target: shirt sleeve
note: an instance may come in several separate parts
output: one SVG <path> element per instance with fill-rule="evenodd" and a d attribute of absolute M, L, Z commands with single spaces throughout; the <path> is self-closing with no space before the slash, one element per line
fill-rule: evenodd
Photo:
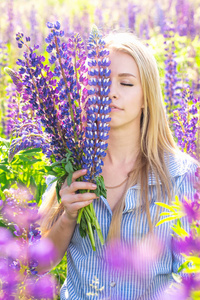
<path fill-rule="evenodd" d="M 42 196 L 42 202 L 46 201 L 45 200 L 46 194 L 50 189 L 52 185 L 51 181 L 52 182 L 56 177 L 51 175 L 48 175 L 46 179 L 47 188 L 46 189 L 43 195 Z"/>

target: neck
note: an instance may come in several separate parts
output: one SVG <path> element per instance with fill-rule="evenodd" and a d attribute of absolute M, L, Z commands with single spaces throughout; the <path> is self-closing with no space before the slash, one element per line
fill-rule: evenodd
<path fill-rule="evenodd" d="M 104 161 L 112 165 L 122 165 L 133 164 L 138 154 L 140 147 L 140 132 L 139 130 L 134 133 L 132 130 L 128 132 L 120 129 L 111 129 L 110 132 L 108 142 L 108 147 L 107 154 Z"/>

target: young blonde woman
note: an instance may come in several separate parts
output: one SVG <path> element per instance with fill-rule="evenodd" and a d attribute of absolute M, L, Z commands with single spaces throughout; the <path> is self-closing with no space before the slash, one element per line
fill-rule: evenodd
<path fill-rule="evenodd" d="M 156 61 L 149 49 L 145 46 L 132 33 L 116 33 L 106 36 L 105 41 L 110 52 L 111 68 L 111 84 L 109 96 L 112 100 L 110 114 L 111 118 L 107 154 L 105 158 L 102 172 L 107 190 L 107 199 L 101 196 L 99 201 L 94 193 L 77 194 L 80 189 L 95 190 L 96 186 L 91 183 L 75 181 L 81 176 L 86 174 L 86 170 L 81 170 L 74 173 L 72 183 L 69 187 L 65 181 L 60 192 L 61 198 L 61 204 L 58 208 L 54 185 L 46 194 L 41 209 L 43 216 L 42 228 L 44 235 L 51 239 L 58 251 L 58 256 L 55 265 L 59 262 L 67 250 L 67 278 L 61 290 L 61 299 L 81 300 L 88 299 L 119 299 L 124 300 L 145 299 L 158 299 L 172 279 L 172 272 L 176 273 L 182 261 L 180 256 L 175 255 L 170 247 L 172 240 L 171 223 L 165 223 L 155 228 L 160 212 L 155 202 L 161 202 L 170 203 L 177 194 L 181 200 L 184 195 L 191 197 L 193 193 L 192 181 L 197 165 L 187 156 L 183 154 L 177 149 L 168 124 L 163 104 Z M 149 234 L 153 234 L 163 239 L 164 245 L 158 259 L 153 263 L 148 279 L 143 280 L 135 274 L 123 275 L 109 269 L 104 258 L 104 252 L 107 245 L 102 246 L 96 236 L 96 252 L 92 251 L 89 238 L 81 239 L 76 221 L 78 210 L 92 202 L 106 242 L 119 239 L 130 244 L 142 239 Z M 188 230 L 187 220 L 183 220 L 182 225 Z"/>

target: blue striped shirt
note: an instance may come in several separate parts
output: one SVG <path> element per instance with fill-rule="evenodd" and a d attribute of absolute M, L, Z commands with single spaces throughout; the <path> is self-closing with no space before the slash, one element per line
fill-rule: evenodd
<path fill-rule="evenodd" d="M 143 300 L 152 299 L 160 299 L 159 297 L 173 279 L 171 273 L 176 273 L 183 260 L 182 256 L 175 253 L 171 250 L 172 234 L 171 226 L 173 221 L 160 224 L 154 231 L 160 239 L 161 238 L 165 245 L 159 258 L 152 264 L 149 275 L 147 279 L 142 278 L 136 274 L 122 274 L 113 269 L 108 268 L 105 259 L 104 261 L 106 245 L 102 246 L 95 231 L 96 252 L 92 250 L 89 238 L 81 238 L 78 224 L 76 227 L 67 250 L 67 277 L 61 289 L 60 294 L 61 300 L 75 300 L 98 299 L 103 300 L 107 299 L 116 300 L 131 300 L 138 299 Z M 193 183 L 196 164 L 186 155 L 178 152 L 178 155 L 170 155 L 168 163 L 169 174 L 172 180 L 175 193 L 181 200 L 184 194 L 191 198 L 194 192 Z M 125 207 L 122 215 L 121 236 L 124 241 L 132 241 L 134 230 L 137 225 L 137 231 L 139 235 L 148 231 L 148 225 L 147 218 L 142 214 L 139 224 L 136 224 L 134 216 L 136 205 L 137 192 L 140 187 L 136 185 L 128 189 L 126 196 Z M 108 234 L 112 216 L 112 211 L 107 201 L 104 197 L 100 197 L 100 200 L 93 200 L 94 207 L 105 241 Z M 153 175 L 149 177 L 148 185 L 152 187 L 153 192 L 149 193 L 150 209 L 151 220 L 155 219 L 157 205 L 154 203 L 158 201 L 156 194 L 156 180 Z M 184 228 L 189 232 L 189 225 L 185 217 L 181 219 Z"/>

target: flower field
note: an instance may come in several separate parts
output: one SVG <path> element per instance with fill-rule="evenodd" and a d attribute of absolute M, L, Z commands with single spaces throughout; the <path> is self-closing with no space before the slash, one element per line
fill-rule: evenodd
<path fill-rule="evenodd" d="M 41 240 L 38 209 L 42 202 L 47 186 L 46 176 L 51 175 L 57 180 L 56 190 L 59 199 L 59 190 L 66 177 L 70 184 L 73 172 L 81 168 L 87 168 L 88 172 L 84 179 L 98 183 L 97 195 L 105 193 L 101 172 L 102 159 L 105 155 L 106 143 L 109 131 L 109 58 L 101 37 L 111 31 L 131 31 L 147 44 L 156 58 L 158 64 L 163 97 L 171 129 L 178 146 L 184 152 L 199 160 L 200 156 L 200 26 L 200 0 L 135 0 L 121 1 L 87 0 L 83 1 L 55 0 L 36 1 L 32 0 L 0 0 L 0 185 L 0 299 L 59 299 L 59 290 L 65 279 L 67 266 L 66 257 L 52 271 L 40 276 L 37 272 L 38 263 L 44 267 L 56 256 L 55 250 L 48 240 Z M 175 251 L 182 254 L 186 261 L 181 268 L 187 275 L 181 283 L 179 276 L 175 275 L 176 285 L 171 288 L 165 300 L 173 298 L 182 299 L 200 299 L 200 170 L 197 170 L 194 200 L 188 199 L 175 200 L 168 208 L 169 212 L 160 223 L 174 220 L 173 229 L 178 238 L 174 246 Z M 93 249 L 96 250 L 93 234 L 95 228 L 102 243 L 102 236 L 92 205 L 79 213 L 80 234 L 84 238 L 88 233 Z M 127 263 L 124 253 L 119 253 L 119 261 L 113 262 L 122 270 Z M 181 227 L 182 216 L 187 216 L 190 226 L 190 233 L 185 232 Z M 101 68 L 101 74 L 95 74 L 95 68 L 88 71 L 85 66 L 86 59 L 91 69 L 98 63 Z M 99 129 L 92 126 L 96 112 L 99 112 Z M 87 114 L 87 118 L 82 117 L 81 102 Z M 146 264 L 145 257 L 139 257 L 137 263 Z M 101 90 L 99 98 L 95 95 L 97 87 Z M 85 105 L 85 100 L 89 95 L 91 100 Z M 100 76 L 101 80 L 96 80 L 96 75 Z M 95 48 L 98 43 L 100 51 Z"/>

